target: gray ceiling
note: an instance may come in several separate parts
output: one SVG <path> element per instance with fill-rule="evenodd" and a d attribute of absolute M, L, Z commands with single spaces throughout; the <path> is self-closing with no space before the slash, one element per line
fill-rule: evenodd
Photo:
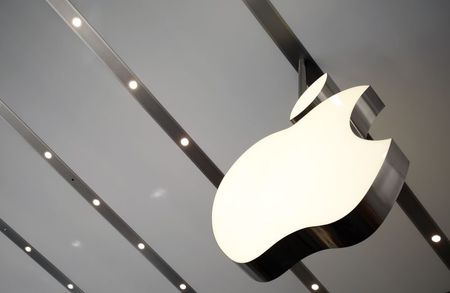
<path fill-rule="evenodd" d="M 270 283 L 258 283 L 252 280 L 221 253 L 212 236 L 210 214 L 215 188 L 132 98 L 107 69 L 43 0 L 0 0 L 0 97 L 24 120 L 178 272 L 199 292 L 308 292 L 291 272 Z M 78 0 L 72 2 L 138 75 L 161 102 L 224 172 L 247 147 L 266 135 L 289 126 L 289 113 L 296 100 L 297 74 L 241 1 L 197 0 L 186 1 L 100 0 Z M 372 84 L 387 106 L 370 132 L 377 138 L 393 137 L 412 162 L 407 181 L 448 236 L 450 231 L 448 184 L 450 171 L 449 109 L 450 57 L 450 1 L 323 1 L 273 0 L 274 4 L 324 70 L 331 74 L 341 88 L 367 83 Z M 87 292 L 177 292 L 175 288 L 155 269 L 52 169 L 4 120 L 0 120 L 0 216 Z M 385 223 L 370 239 L 354 247 L 321 252 L 305 259 L 305 263 L 331 292 L 444 292 L 450 289 L 449 271 L 423 239 L 399 207 L 395 206 Z M 0 236 L 0 292 L 62 292 L 63 288 L 5 237 Z"/>

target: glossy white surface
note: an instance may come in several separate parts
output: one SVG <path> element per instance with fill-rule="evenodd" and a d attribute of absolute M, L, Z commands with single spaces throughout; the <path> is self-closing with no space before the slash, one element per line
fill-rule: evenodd
<path fill-rule="evenodd" d="M 345 90 L 322 102 L 293 126 L 264 138 L 247 150 L 233 165 L 225 176 L 216 194 L 212 214 L 212 222 L 214 234 L 219 245 L 226 255 L 236 262 L 245 263 L 252 261 L 269 249 L 274 244 L 290 234 L 304 228 L 323 225 L 335 222 L 350 213 L 364 197 L 375 179 L 385 159 L 391 140 L 373 141 L 364 140 L 354 135 L 350 128 L 350 117 L 355 104 L 368 86 L 360 86 Z M 323 79 L 316 81 L 323 85 Z"/>

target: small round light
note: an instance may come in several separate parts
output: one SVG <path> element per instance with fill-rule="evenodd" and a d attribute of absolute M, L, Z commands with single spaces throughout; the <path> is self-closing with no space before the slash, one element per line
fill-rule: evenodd
<path fill-rule="evenodd" d="M 82 23 L 81 19 L 78 17 L 74 17 L 72 20 L 72 25 L 77 28 L 81 27 Z"/>
<path fill-rule="evenodd" d="M 187 289 L 187 286 L 183 283 L 179 285 L 179 287 L 182 291 L 183 290 Z"/>
<path fill-rule="evenodd" d="M 436 234 L 432 236 L 431 239 L 433 242 L 437 243 L 441 241 L 441 236 Z"/>
<path fill-rule="evenodd" d="M 189 145 L 189 139 L 185 137 L 183 137 L 180 141 L 181 145 L 185 147 Z"/>
<path fill-rule="evenodd" d="M 138 83 L 134 80 L 130 80 L 132 81 L 129 81 L 128 85 L 130 89 L 134 90 L 137 89 L 138 85 Z"/>
<path fill-rule="evenodd" d="M 138 246 L 139 249 L 142 250 L 146 247 L 145 246 L 143 243 L 139 243 Z"/>
<path fill-rule="evenodd" d="M 69 284 L 68 283 L 67 288 L 71 290 L 74 289 L 74 285 L 73 284 Z"/>
<path fill-rule="evenodd" d="M 51 159 L 52 157 L 52 153 L 51 153 L 47 151 L 44 153 L 45 158 L 47 159 Z"/>
<path fill-rule="evenodd" d="M 28 251 L 28 253 L 32 251 L 31 247 L 27 246 L 24 248 L 27 253 Z"/>
<path fill-rule="evenodd" d="M 312 284 L 311 287 L 311 289 L 315 291 L 319 290 L 319 285 L 317 284 Z"/>
<path fill-rule="evenodd" d="M 100 204 L 100 200 L 96 199 L 95 198 L 92 202 L 94 206 L 99 206 Z"/>

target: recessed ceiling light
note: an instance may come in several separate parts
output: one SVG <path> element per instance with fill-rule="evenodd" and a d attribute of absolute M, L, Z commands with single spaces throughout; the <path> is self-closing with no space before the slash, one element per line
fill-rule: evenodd
<path fill-rule="evenodd" d="M 28 253 L 32 251 L 31 247 L 27 246 L 24 248 L 27 253 L 28 251 Z"/>
<path fill-rule="evenodd" d="M 437 243 L 441 241 L 441 236 L 436 234 L 432 236 L 431 239 L 433 242 Z"/>
<path fill-rule="evenodd" d="M 100 204 L 100 200 L 96 199 L 95 198 L 92 202 L 94 206 L 99 206 Z"/>
<path fill-rule="evenodd" d="M 319 285 L 317 284 L 312 284 L 311 287 L 312 290 L 317 291 L 319 289 Z"/>
<path fill-rule="evenodd" d="M 183 137 L 180 141 L 181 145 L 184 146 L 188 146 L 189 144 L 189 139 L 185 137 Z"/>
<path fill-rule="evenodd" d="M 72 25 L 77 28 L 81 27 L 82 23 L 81 19 L 78 17 L 74 17 L 72 20 Z"/>
<path fill-rule="evenodd" d="M 73 284 L 69 284 L 68 283 L 67 288 L 71 290 L 74 289 L 74 285 Z"/>
<path fill-rule="evenodd" d="M 52 157 L 52 153 L 51 153 L 47 151 L 44 153 L 45 158 L 47 159 L 51 159 Z"/>
<path fill-rule="evenodd" d="M 139 243 L 138 246 L 139 249 L 142 250 L 146 247 L 145 246 L 143 243 Z"/>
<path fill-rule="evenodd" d="M 183 283 L 179 285 L 179 287 L 182 291 L 183 290 L 187 289 L 187 286 Z"/>
<path fill-rule="evenodd" d="M 138 83 L 134 80 L 130 80 L 132 81 L 129 81 L 128 85 L 130 89 L 134 90 L 137 89 L 138 85 Z"/>

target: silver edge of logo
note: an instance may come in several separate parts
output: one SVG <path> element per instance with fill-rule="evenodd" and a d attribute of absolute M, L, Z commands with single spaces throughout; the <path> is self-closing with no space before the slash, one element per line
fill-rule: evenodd
<path fill-rule="evenodd" d="M 327 225 L 305 228 L 288 235 L 279 241 L 263 254 L 249 263 L 238 263 L 251 277 L 258 281 L 266 282 L 277 278 L 305 257 L 322 250 L 334 248 L 348 247 L 359 243 L 371 236 L 379 227 L 385 219 L 392 208 L 404 183 L 409 165 L 409 161 L 394 141 L 392 140 L 384 162 L 373 183 L 361 202 L 349 214 L 337 221 Z M 355 135 L 368 139 L 372 139 L 368 134 L 371 125 L 380 111 L 385 107 L 383 103 L 373 89 L 369 87 L 358 100 L 351 114 L 351 128 Z M 308 112 L 326 98 L 322 95 L 316 99 L 314 104 Z"/>

